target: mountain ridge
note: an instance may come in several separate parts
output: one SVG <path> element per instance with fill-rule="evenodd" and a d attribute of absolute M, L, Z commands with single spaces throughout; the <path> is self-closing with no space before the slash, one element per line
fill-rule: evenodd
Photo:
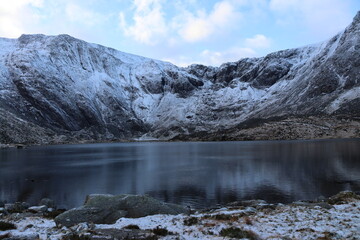
<path fill-rule="evenodd" d="M 68 35 L 46 36 L 41 34 L 31 35 L 23 35 L 17 39 L 0 38 L 0 134 L 0 143 L 30 143 L 39 144 L 86 141 L 110 141 L 138 139 L 179 140 L 238 140 L 360 137 L 359 127 L 360 105 L 360 11 L 348 27 L 328 41 L 299 48 L 284 50 L 272 53 L 260 58 L 248 58 L 214 67 L 196 64 L 183 68 L 170 63 L 121 52 L 114 49 L 76 39 Z M 299 122 L 309 126 L 299 128 Z M 290 129 L 296 129 L 297 133 L 291 133 Z M 318 128 L 319 124 L 326 127 Z M 312 129 L 315 133 L 307 132 Z"/>

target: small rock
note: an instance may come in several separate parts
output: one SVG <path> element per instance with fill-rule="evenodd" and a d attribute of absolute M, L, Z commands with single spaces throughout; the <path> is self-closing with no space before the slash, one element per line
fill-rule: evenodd
<path fill-rule="evenodd" d="M 9 211 L 10 213 L 10 211 L 15 212 L 21 212 L 27 209 L 30 205 L 28 203 L 24 202 L 16 202 L 12 204 L 5 204 L 5 209 Z"/>
<path fill-rule="evenodd" d="M 27 225 L 24 229 L 24 230 L 29 229 L 34 227 L 34 225 L 32 224 Z"/>
<path fill-rule="evenodd" d="M 0 202 L 0 208 L 3 208 L 5 206 L 5 202 L 1 201 Z"/>
<path fill-rule="evenodd" d="M 6 210 L 11 213 L 18 213 L 22 212 L 28 208 L 29 206 L 29 204 L 25 202 L 14 202 L 16 203 L 11 203 L 5 204 L 5 210 Z"/>
<path fill-rule="evenodd" d="M 8 211 L 13 211 L 15 208 L 15 204 L 12 203 L 8 203 L 4 205 L 5 210 Z"/>
<path fill-rule="evenodd" d="M 38 212 L 46 212 L 48 209 L 48 207 L 44 205 L 40 206 L 36 206 L 30 207 L 27 209 L 33 211 Z"/>
<path fill-rule="evenodd" d="M 70 228 L 74 231 L 77 232 L 83 232 L 91 230 L 93 230 L 95 226 L 93 225 L 95 224 L 87 223 L 83 222 L 83 223 L 78 224 Z"/>
<path fill-rule="evenodd" d="M 52 200 L 48 198 L 44 198 L 40 200 L 39 205 L 44 205 L 48 207 L 49 208 L 53 208 L 55 209 L 56 207 L 55 202 Z"/>
<path fill-rule="evenodd" d="M 29 208 L 30 206 L 30 204 L 26 202 L 23 202 L 20 204 L 21 206 L 24 210 Z"/>
<path fill-rule="evenodd" d="M 253 207 L 248 207 L 243 210 L 244 212 L 245 213 L 249 215 L 254 214 L 258 211 Z"/>
<path fill-rule="evenodd" d="M 316 200 L 316 201 L 321 202 L 323 202 L 327 200 L 328 199 L 323 196 L 319 196 Z"/>
<path fill-rule="evenodd" d="M 256 209 L 259 210 L 267 209 L 274 210 L 276 209 L 276 205 L 272 204 L 260 204 L 256 206 Z"/>
<path fill-rule="evenodd" d="M 4 207 L 0 207 L 0 213 L 7 213 L 6 209 Z"/>

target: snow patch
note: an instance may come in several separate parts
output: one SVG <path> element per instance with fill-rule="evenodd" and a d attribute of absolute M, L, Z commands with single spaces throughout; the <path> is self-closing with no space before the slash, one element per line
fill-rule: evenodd
<path fill-rule="evenodd" d="M 339 97 L 332 102 L 330 104 L 326 110 L 326 112 L 330 114 L 334 112 L 340 108 L 343 103 L 348 102 L 352 100 L 360 98 L 360 87 L 356 87 L 352 89 L 351 89 L 346 92 L 342 93 Z"/>

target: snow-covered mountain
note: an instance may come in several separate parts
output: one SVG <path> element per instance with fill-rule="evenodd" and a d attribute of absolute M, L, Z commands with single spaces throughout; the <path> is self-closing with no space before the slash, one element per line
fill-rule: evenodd
<path fill-rule="evenodd" d="M 277 139 L 340 137 L 360 137 L 360 11 L 351 24 L 345 30 L 326 42 L 300 48 L 276 52 L 261 58 L 249 58 L 215 67 L 192 65 L 186 68 L 181 68 L 169 63 L 133 55 L 79 40 L 67 35 L 52 36 L 38 35 L 23 35 L 17 39 L 8 39 L 0 38 L 0 143 L 48 143 L 130 139 L 141 138 L 193 140 Z"/>

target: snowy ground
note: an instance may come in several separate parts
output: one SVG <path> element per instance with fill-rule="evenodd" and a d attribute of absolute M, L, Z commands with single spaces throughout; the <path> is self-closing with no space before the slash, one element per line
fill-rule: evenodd
<path fill-rule="evenodd" d="M 66 235 L 73 233 L 88 235 L 97 230 L 104 229 L 122 229 L 129 225 L 137 225 L 141 230 L 166 229 L 170 233 L 166 236 L 156 236 L 160 239 L 224 239 L 244 237 L 250 239 L 322 239 L 360 239 L 360 199 L 349 198 L 333 205 L 325 204 L 318 204 L 300 203 L 287 205 L 277 204 L 279 205 L 260 204 L 255 207 L 229 207 L 188 215 L 157 215 L 134 219 L 124 218 L 119 219 L 115 224 L 108 225 L 100 224 L 80 224 L 70 228 L 57 228 L 53 220 L 47 219 L 40 216 L 33 216 L 27 217 L 16 214 L 0 217 L 0 221 L 6 221 L 14 223 L 18 229 L 14 230 L 0 231 L 0 236 L 19 237 L 27 237 L 27 239 L 61 239 Z"/>
<path fill-rule="evenodd" d="M 190 218 L 182 215 L 176 216 L 165 216 L 161 215 L 144 217 L 139 219 L 119 219 L 115 225 L 98 225 L 99 228 L 122 228 L 130 224 L 138 225 L 142 229 L 153 229 L 159 226 L 180 235 L 185 239 L 224 239 L 220 234 L 222 229 L 231 227 L 240 229 L 251 232 L 260 239 L 316 239 L 327 236 L 331 239 L 360 239 L 360 200 L 340 205 L 334 205 L 334 208 L 327 210 L 319 206 L 312 207 L 302 206 L 284 206 L 278 207 L 274 210 L 265 209 L 257 212 L 253 215 L 243 216 L 246 212 L 250 213 L 249 209 L 237 210 L 222 209 L 210 214 L 197 214 L 190 217 L 198 218 L 198 223 L 192 226 L 188 226 L 184 225 L 184 220 Z M 228 218 L 222 215 L 228 215 Z"/>

